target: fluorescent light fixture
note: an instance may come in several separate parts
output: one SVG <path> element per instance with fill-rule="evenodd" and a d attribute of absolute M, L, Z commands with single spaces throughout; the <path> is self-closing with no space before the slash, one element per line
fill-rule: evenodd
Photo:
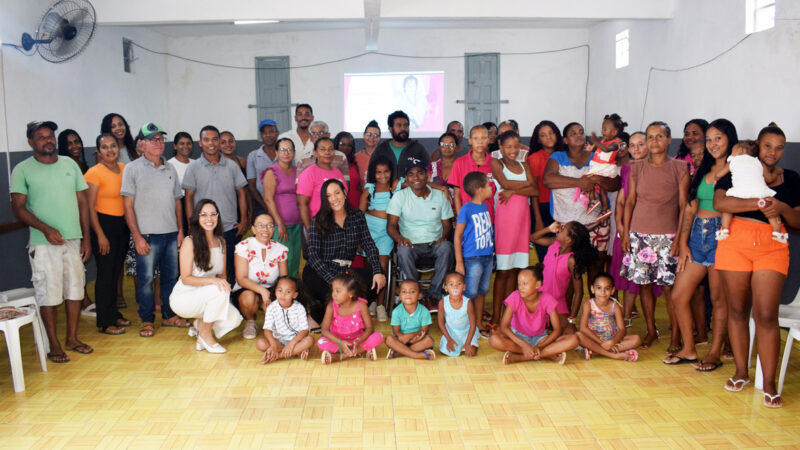
<path fill-rule="evenodd" d="M 260 24 L 264 24 L 277 23 L 280 21 L 278 20 L 238 20 L 234 21 L 235 26 L 236 25 L 243 25 Z"/>

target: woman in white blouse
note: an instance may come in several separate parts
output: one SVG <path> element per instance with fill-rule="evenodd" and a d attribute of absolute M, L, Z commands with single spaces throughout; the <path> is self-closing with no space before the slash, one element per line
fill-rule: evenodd
<path fill-rule="evenodd" d="M 186 237 L 182 243 L 179 255 L 180 279 L 176 284 L 170 297 L 170 306 L 177 315 L 186 318 L 195 318 L 194 325 L 189 331 L 190 336 L 197 336 L 197 351 L 205 350 L 211 353 L 223 353 L 227 351 L 213 337 L 219 338 L 238 326 L 243 318 L 230 303 L 230 286 L 225 277 L 225 245 L 219 211 L 214 201 L 204 198 L 198 204 L 189 222 L 190 235 Z"/>
<path fill-rule="evenodd" d="M 266 213 L 262 213 L 255 217 L 252 229 L 254 236 L 240 242 L 236 245 L 234 258 L 235 266 L 236 284 L 234 288 L 235 295 L 238 299 L 238 307 L 247 322 L 242 335 L 247 339 L 254 339 L 257 334 L 255 315 L 260 306 L 265 312 L 271 301 L 269 288 L 274 285 L 279 276 L 284 276 L 288 274 L 288 248 L 272 239 L 275 226 L 272 217 Z"/>

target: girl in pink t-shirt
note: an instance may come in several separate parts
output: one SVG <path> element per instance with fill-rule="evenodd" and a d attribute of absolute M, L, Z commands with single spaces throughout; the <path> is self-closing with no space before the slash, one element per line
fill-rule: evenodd
<path fill-rule="evenodd" d="M 300 215 L 304 230 L 308 230 L 312 219 L 320 209 L 321 203 L 320 191 L 323 183 L 329 179 L 338 179 L 346 186 L 344 176 L 340 170 L 332 167 L 332 163 L 334 156 L 334 152 L 333 141 L 328 138 L 319 138 L 315 144 L 313 154 L 316 159 L 316 163 L 301 173 L 298 178 L 297 187 L 297 196 Z"/>
<path fill-rule="evenodd" d="M 576 334 L 562 335 L 561 321 L 556 310 L 557 302 L 550 294 L 541 291 L 543 275 L 541 263 L 533 266 L 520 270 L 517 279 L 518 289 L 511 293 L 505 301 L 506 308 L 501 320 L 500 331 L 492 334 L 489 341 L 492 347 L 505 353 L 502 360 L 503 364 L 547 358 L 562 365 L 566 359 L 566 352 L 577 347 L 579 342 Z M 546 330 L 548 323 L 552 324 L 552 331 L 549 335 Z"/>

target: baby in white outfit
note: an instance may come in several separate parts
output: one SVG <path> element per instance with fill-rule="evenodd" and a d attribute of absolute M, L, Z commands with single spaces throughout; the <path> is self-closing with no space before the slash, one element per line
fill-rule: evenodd
<path fill-rule="evenodd" d="M 726 191 L 726 196 L 748 199 L 760 199 L 759 205 L 768 197 L 773 197 L 776 192 L 767 186 L 764 176 L 764 168 L 758 157 L 758 145 L 753 141 L 742 141 L 733 146 L 726 169 L 717 173 L 715 177 L 720 178 L 730 172 L 732 176 L 732 187 Z M 781 221 L 779 217 L 768 219 L 773 231 L 773 239 L 782 243 L 788 242 L 788 233 L 781 233 Z M 720 230 L 716 234 L 717 240 L 725 240 L 729 235 L 729 229 L 733 213 L 722 213 Z"/>

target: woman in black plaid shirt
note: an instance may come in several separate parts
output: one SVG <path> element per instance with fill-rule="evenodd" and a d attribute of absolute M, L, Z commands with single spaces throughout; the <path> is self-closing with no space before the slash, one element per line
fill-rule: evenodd
<path fill-rule="evenodd" d="M 371 287 L 368 297 L 369 302 L 377 299 L 377 294 L 386 284 L 386 279 L 381 266 L 377 249 L 370 235 L 363 213 L 349 207 L 343 183 L 336 179 L 329 179 L 321 186 L 321 206 L 319 212 L 312 220 L 308 235 L 308 259 L 303 271 L 303 281 L 305 294 L 309 303 L 309 311 L 312 318 L 319 323 L 323 317 L 330 283 L 338 273 L 348 270 L 361 277 L 364 284 Z M 363 268 L 350 268 L 359 246 L 365 251 L 368 267 Z"/>

